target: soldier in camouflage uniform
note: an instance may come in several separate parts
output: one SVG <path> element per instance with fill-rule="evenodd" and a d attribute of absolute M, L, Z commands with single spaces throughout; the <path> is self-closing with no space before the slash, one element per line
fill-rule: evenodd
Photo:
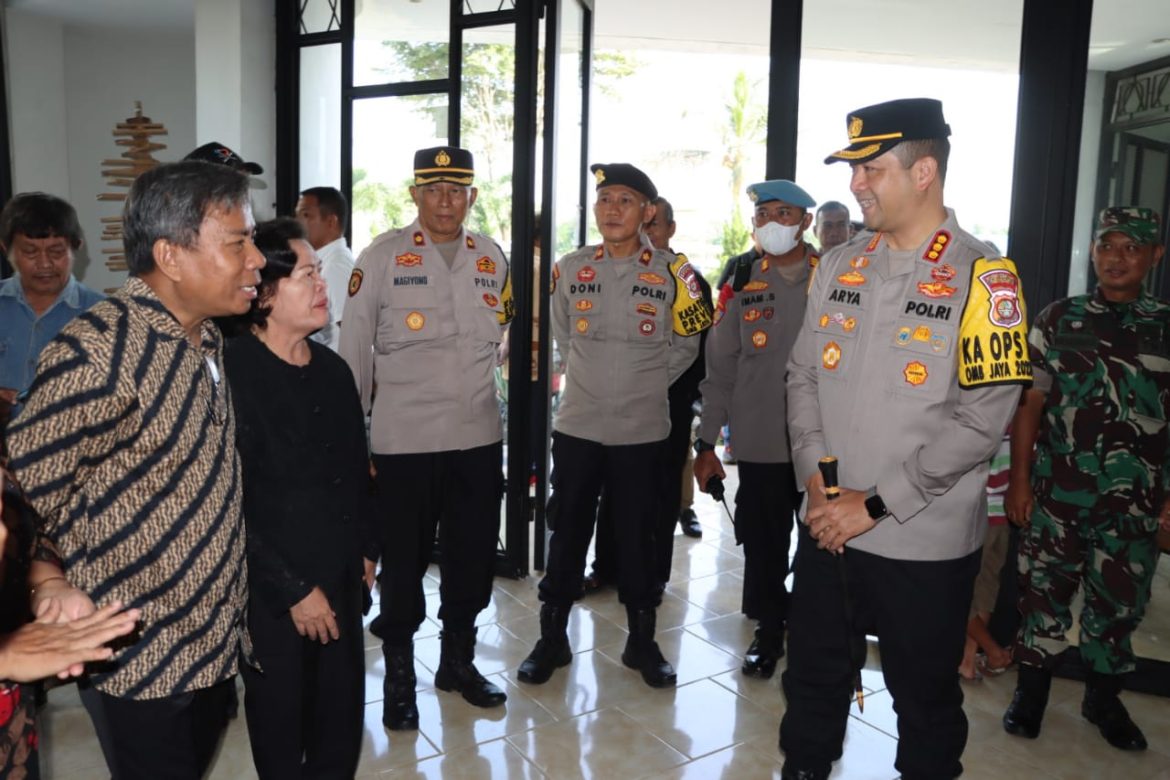
<path fill-rule="evenodd" d="M 1007 732 L 1034 739 L 1038 735 L 1051 681 L 1051 670 L 1066 645 L 1065 634 L 1072 622 L 1071 603 L 1079 585 L 1084 589 L 1079 651 L 1088 672 L 1082 713 L 1115 748 L 1143 751 L 1147 742 L 1118 699 L 1123 675 L 1135 668 L 1130 636 L 1140 621 L 1149 598 L 1157 556 L 1155 536 L 1159 525 L 1170 526 L 1167 513 L 1168 421 L 1170 417 L 1170 304 L 1143 291 L 1143 279 L 1163 255 L 1157 214 L 1148 208 L 1112 208 L 1102 210 L 1091 254 L 1099 285 L 1093 293 L 1051 303 L 1035 320 L 1029 336 L 1029 353 L 1034 365 L 1034 387 L 1027 391 L 1013 425 L 1013 466 L 1007 501 L 1008 517 L 1023 528 L 1019 558 L 1021 626 L 1014 659 L 1020 663 L 1018 685 L 1003 722 Z M 1036 461 L 1028 481 L 1033 441 Z"/>

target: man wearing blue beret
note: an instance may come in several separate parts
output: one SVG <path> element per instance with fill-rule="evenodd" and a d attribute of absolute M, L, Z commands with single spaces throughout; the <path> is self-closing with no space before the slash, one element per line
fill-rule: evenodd
<path fill-rule="evenodd" d="M 746 192 L 754 204 L 753 249 L 730 260 L 731 278 L 718 290 L 715 319 L 706 350 L 706 377 L 700 387 L 703 403 L 694 470 L 697 483 L 704 492 L 712 476 L 726 477 L 713 446 L 721 426 L 728 422 L 735 431 L 739 476 L 735 516 L 736 541 L 743 545 L 746 562 L 744 583 L 745 603 L 758 621 L 755 636 L 746 652 L 742 668 L 744 675 L 770 678 L 784 652 L 789 542 L 799 497 L 789 450 L 785 411 L 786 363 L 803 318 L 809 277 L 819 258 L 802 237 L 811 224 L 814 199 L 798 185 L 788 180 L 773 180 L 751 185 Z"/>

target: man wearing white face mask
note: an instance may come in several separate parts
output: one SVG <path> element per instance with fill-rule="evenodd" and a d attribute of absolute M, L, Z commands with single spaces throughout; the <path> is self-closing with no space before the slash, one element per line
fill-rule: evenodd
<path fill-rule="evenodd" d="M 770 678 L 783 654 L 788 595 L 784 583 L 788 570 L 788 552 L 794 514 L 800 497 L 793 471 L 786 427 L 786 363 L 803 318 L 809 277 L 819 258 L 802 237 L 811 224 L 814 199 L 792 181 L 774 180 L 751 185 L 746 191 L 755 205 L 752 250 L 729 261 L 732 276 L 718 291 L 714 326 L 707 339 L 706 376 L 700 387 L 704 403 L 693 471 L 697 482 L 705 493 L 711 476 L 726 477 L 712 445 L 722 424 L 729 422 L 734 430 L 739 472 L 735 524 L 737 542 L 743 544 L 745 557 L 745 607 L 758 621 L 755 637 L 745 655 L 742 672 L 750 676 Z"/>

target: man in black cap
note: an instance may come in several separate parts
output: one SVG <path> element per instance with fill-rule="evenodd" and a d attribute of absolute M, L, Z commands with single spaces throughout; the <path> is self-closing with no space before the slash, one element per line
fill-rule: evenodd
<path fill-rule="evenodd" d="M 541 638 L 519 669 L 519 680 L 539 685 L 572 660 L 567 634 L 568 612 L 581 587 L 586 554 L 595 520 L 599 495 L 604 488 L 614 509 L 619 600 L 626 606 L 630 632 L 622 661 L 655 688 L 675 685 L 675 669 L 664 659 L 655 640 L 656 608 L 660 601 L 653 543 L 659 502 L 655 483 L 669 430 L 668 387 L 694 362 L 699 350 L 699 333 L 710 325 L 710 310 L 703 300 L 695 273 L 685 258 L 652 246 L 641 229 L 655 214 L 657 191 L 647 175 L 630 164 L 592 165 L 598 196 L 593 210 L 604 242 L 565 255 L 553 269 L 552 329 L 568 367 L 563 395 L 553 426 L 552 453 L 555 464 L 553 487 L 558 509 L 549 524 L 552 530 L 546 574 L 540 584 Z"/>
<path fill-rule="evenodd" d="M 493 707 L 507 699 L 502 689 L 487 681 L 473 665 L 477 614 L 489 604 L 502 494 L 502 431 L 493 377 L 502 331 L 513 310 L 508 264 L 498 246 L 488 237 L 465 230 L 464 222 L 475 199 L 473 158 L 469 151 L 444 145 L 415 153 L 415 184 L 410 189 L 419 217 L 411 225 L 382 234 L 362 253 L 350 278 L 339 352 L 353 371 L 365 411 L 370 412 L 372 461 L 384 510 L 380 615 L 371 629 L 382 639 L 386 665 L 383 723 L 391 730 L 418 729 L 412 637 L 426 617 L 422 579 L 427 570 L 437 531 L 441 555 L 441 656 L 434 683 L 442 691 L 458 690 L 474 706 Z"/>
<path fill-rule="evenodd" d="M 200 146 L 185 156 L 183 160 L 196 160 L 225 165 L 234 169 L 250 175 L 258 175 L 263 173 L 263 169 L 259 164 L 246 161 L 228 147 L 218 142 L 213 141 Z"/>
<path fill-rule="evenodd" d="M 997 448 L 1031 373 L 1026 351 L 1023 297 L 1013 263 L 962 230 L 942 199 L 950 136 L 938 100 L 895 100 L 853 112 L 846 120 L 851 144 L 827 158 L 852 164 L 851 187 L 872 237 L 861 237 L 826 254 L 814 273 L 803 325 L 788 362 L 788 419 L 796 474 L 808 497 L 794 565 L 794 585 L 789 614 L 788 666 L 782 681 L 788 704 L 780 730 L 784 778 L 826 778 L 841 752 L 850 708 L 850 686 L 865 658 L 865 633 L 880 636 L 882 668 L 898 717 L 897 769 L 905 780 L 959 777 L 968 729 L 956 670 L 963 654 L 966 620 L 986 526 L 986 463 Z M 838 458 L 840 490 L 829 493 L 817 465 L 825 457 Z"/>

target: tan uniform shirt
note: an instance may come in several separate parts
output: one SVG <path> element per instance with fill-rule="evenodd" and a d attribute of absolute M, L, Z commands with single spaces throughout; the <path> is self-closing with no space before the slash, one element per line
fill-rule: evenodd
<path fill-rule="evenodd" d="M 897 560 L 947 560 L 961 557 L 980 548 L 986 528 L 987 464 L 1017 406 L 1021 387 L 1009 384 L 960 389 L 960 354 L 972 344 L 960 342 L 959 325 L 973 289 L 972 269 L 977 259 L 999 254 L 959 228 L 952 212 L 928 242 L 912 251 L 892 253 L 881 234 L 852 241 L 823 258 L 814 275 L 804 322 L 788 364 L 788 418 L 797 477 L 802 485 L 816 472 L 818 459 L 828 454 L 838 457 L 840 485 L 862 491 L 874 486 L 893 515 L 849 542 L 847 546 Z M 1023 315 L 1016 277 L 1016 298 L 1009 301 L 1001 291 L 1002 313 Z"/>
<path fill-rule="evenodd" d="M 669 386 L 694 362 L 700 346 L 697 334 L 710 325 L 710 314 L 686 257 L 643 245 L 634 256 L 611 258 L 602 246 L 585 247 L 562 258 L 554 269 L 552 329 L 566 363 L 566 383 L 554 425 L 555 431 L 609 445 L 641 444 L 666 439 L 670 429 L 667 393 Z"/>
<path fill-rule="evenodd" d="M 450 268 L 416 221 L 407 227 L 381 234 L 362 254 L 350 279 L 348 300 L 343 315 L 339 353 L 352 369 L 365 412 L 371 412 L 371 444 L 374 454 L 397 454 L 465 450 L 500 441 L 502 432 L 493 374 L 503 327 L 513 312 L 508 264 L 493 240 L 465 230 Z"/>

